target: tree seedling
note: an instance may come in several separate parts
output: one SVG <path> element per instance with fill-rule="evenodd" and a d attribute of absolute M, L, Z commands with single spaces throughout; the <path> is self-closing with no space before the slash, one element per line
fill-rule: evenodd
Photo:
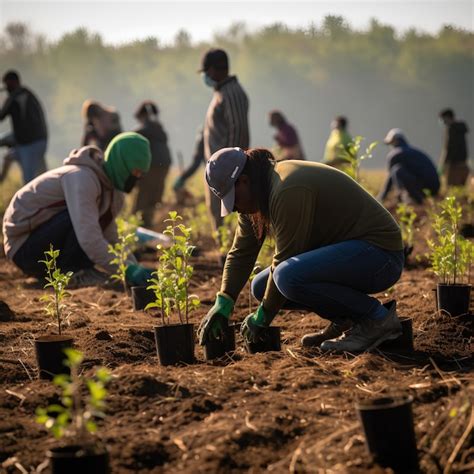
<path fill-rule="evenodd" d="M 403 203 L 399 203 L 396 210 L 396 214 L 398 218 L 401 230 L 402 238 L 405 248 L 409 249 L 413 247 L 415 229 L 414 228 L 414 223 L 417 217 L 417 215 L 413 206 Z"/>
<path fill-rule="evenodd" d="M 53 294 L 46 294 L 41 297 L 41 301 L 46 302 L 45 309 L 47 314 L 56 318 L 58 329 L 58 334 L 62 335 L 62 317 L 65 306 L 63 302 L 66 297 L 70 296 L 66 289 L 73 274 L 73 272 L 62 273 L 60 269 L 57 265 L 57 260 L 60 254 L 60 250 L 54 250 L 52 244 L 50 244 L 50 250 L 45 252 L 44 251 L 45 259 L 39 261 L 46 266 L 46 284 L 44 285 L 44 289 L 51 288 L 53 289 Z"/>
<path fill-rule="evenodd" d="M 219 250 L 221 254 L 226 255 L 229 251 L 232 245 L 233 239 L 235 233 L 235 229 L 237 224 L 237 213 L 231 213 L 224 217 L 222 225 L 218 227 L 217 231 L 213 233 L 215 239 L 219 245 Z"/>
<path fill-rule="evenodd" d="M 187 227 L 181 223 L 182 217 L 175 211 L 171 211 L 165 222 L 169 223 L 163 233 L 171 238 L 171 247 L 165 248 L 159 244 L 157 248 L 160 253 L 158 266 L 157 270 L 153 273 L 154 277 L 150 281 L 150 285 L 146 288 L 153 290 L 155 294 L 155 300 L 147 305 L 145 309 L 155 308 L 160 309 L 163 325 L 169 320 L 173 311 L 177 312 L 181 324 L 188 323 L 190 313 L 199 307 L 200 301 L 197 295 L 189 294 L 189 284 L 194 270 L 189 261 L 194 248 L 190 243 L 191 237 L 191 228 Z"/>
<path fill-rule="evenodd" d="M 346 146 L 340 144 L 341 152 L 340 157 L 346 162 L 342 169 L 348 175 L 358 182 L 360 182 L 360 168 L 362 161 L 373 158 L 373 152 L 378 143 L 377 141 L 370 143 L 363 153 L 359 154 L 361 149 L 361 145 L 365 138 L 361 136 L 357 136 Z"/>
<path fill-rule="evenodd" d="M 472 243 L 463 238 L 460 234 L 459 227 L 462 216 L 462 208 L 454 196 L 449 196 L 444 199 L 440 206 L 440 213 L 433 216 L 433 222 L 432 227 L 435 234 L 435 239 L 428 239 L 428 243 L 431 253 L 429 256 L 431 261 L 433 271 L 437 276 L 442 284 L 456 284 L 470 273 L 470 268 L 472 260 Z"/>
<path fill-rule="evenodd" d="M 122 283 L 125 292 L 127 292 L 126 271 L 128 264 L 128 257 L 133 251 L 138 240 L 136 233 L 138 222 L 127 221 L 123 218 L 116 218 L 118 241 L 114 244 L 109 244 L 108 251 L 114 257 L 110 262 L 111 264 L 116 266 L 117 272 L 111 276 L 113 279 Z"/>
<path fill-rule="evenodd" d="M 97 369 L 93 377 L 87 378 L 79 374 L 79 367 L 83 359 L 82 352 L 69 348 L 64 350 L 67 357 L 66 365 L 71 368 L 71 375 L 59 374 L 53 379 L 53 383 L 61 389 L 61 403 L 49 405 L 45 408 L 37 408 L 36 413 L 36 421 L 46 427 L 58 439 L 66 435 L 74 437 L 79 444 L 86 442 L 88 434 L 96 433 L 97 429 L 96 419 L 104 417 L 105 399 L 107 395 L 106 385 L 110 378 L 109 372 L 103 367 Z M 84 386 L 87 390 L 87 396 L 83 399 L 82 392 Z"/>

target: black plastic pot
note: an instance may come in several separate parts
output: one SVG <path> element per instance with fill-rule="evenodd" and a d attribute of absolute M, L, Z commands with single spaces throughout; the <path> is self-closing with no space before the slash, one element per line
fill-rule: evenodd
<path fill-rule="evenodd" d="M 153 290 L 148 290 L 146 286 L 135 286 L 131 288 L 132 300 L 133 308 L 135 311 L 144 310 L 147 305 L 155 300 L 155 294 Z"/>
<path fill-rule="evenodd" d="M 173 365 L 181 363 L 190 364 L 194 363 L 195 359 L 194 352 L 194 324 L 179 324 L 177 325 L 154 326 L 155 340 L 160 364 L 164 366 L 169 365 Z"/>
<path fill-rule="evenodd" d="M 474 236 L 474 224 L 464 224 L 461 228 L 460 232 L 463 237 L 468 238 L 473 238 Z"/>
<path fill-rule="evenodd" d="M 79 446 L 66 446 L 51 449 L 47 452 L 52 474 L 106 474 L 110 473 L 108 452 L 104 449 L 96 450 Z"/>
<path fill-rule="evenodd" d="M 56 374 L 69 374 L 71 369 L 64 364 L 67 358 L 64 352 L 64 349 L 73 347 L 73 338 L 65 335 L 46 335 L 35 338 L 35 347 L 36 357 L 39 373 L 39 378 L 42 379 L 52 380 Z"/>
<path fill-rule="evenodd" d="M 225 327 L 223 334 L 223 338 L 219 340 L 213 340 L 204 345 L 203 352 L 204 350 L 204 357 L 207 361 L 223 357 L 226 354 L 235 351 L 235 327 L 232 325 Z"/>
<path fill-rule="evenodd" d="M 261 352 L 277 351 L 281 351 L 280 331 L 280 327 L 271 326 L 263 330 L 261 340 L 251 343 L 245 341 L 245 347 L 248 353 L 253 354 Z"/>
<path fill-rule="evenodd" d="M 419 472 L 418 456 L 413 423 L 412 407 L 413 397 L 409 396 L 380 398 L 358 402 L 357 409 L 366 439 L 366 444 L 369 452 L 373 457 L 375 462 L 384 468 L 389 467 L 397 473 L 415 473 Z"/>
<path fill-rule="evenodd" d="M 393 340 L 386 341 L 378 347 L 382 350 L 386 350 L 400 352 L 412 352 L 414 349 L 413 339 L 413 335 L 412 318 L 400 318 L 400 322 L 402 327 L 402 334 L 397 338 Z"/>
<path fill-rule="evenodd" d="M 447 312 L 453 317 L 459 316 L 463 314 L 467 314 L 469 312 L 470 300 L 471 285 L 461 284 L 452 285 L 438 284 L 437 287 L 437 310 Z"/>

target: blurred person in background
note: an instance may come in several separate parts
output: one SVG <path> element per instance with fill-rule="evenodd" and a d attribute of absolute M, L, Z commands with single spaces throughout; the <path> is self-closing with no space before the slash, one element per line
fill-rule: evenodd
<path fill-rule="evenodd" d="M 249 103 L 247 95 L 235 75 L 229 75 L 229 61 L 227 53 L 221 49 L 210 49 L 203 56 L 200 70 L 204 83 L 214 91 L 206 116 L 203 136 L 205 160 L 208 161 L 213 153 L 225 147 L 239 147 L 246 150 L 249 145 L 249 134 L 248 115 Z M 211 217 L 211 221 L 214 233 L 222 225 L 223 219 L 220 214 L 220 200 L 205 185 L 206 201 Z"/>
<path fill-rule="evenodd" d="M 468 159 L 468 150 L 466 136 L 469 130 L 465 122 L 456 120 L 454 111 L 450 108 L 442 110 L 439 114 L 439 119 L 445 126 L 445 133 L 444 142 L 441 154 L 440 163 L 440 170 L 445 175 L 448 186 L 465 186 L 469 172 L 469 168 L 467 163 Z"/>
<path fill-rule="evenodd" d="M 24 185 L 46 170 L 45 154 L 47 149 L 48 131 L 44 112 L 40 102 L 34 93 L 22 85 L 19 73 L 10 69 L 4 74 L 2 81 L 8 96 L 0 110 L 0 122 L 10 115 L 12 125 L 14 141 L 11 147 L 11 152 L 7 154 L 7 159 L 4 163 L 1 175 L 3 179 L 7 172 L 11 161 L 17 161 L 21 169 Z"/>
<path fill-rule="evenodd" d="M 150 100 L 146 100 L 140 104 L 135 113 L 135 117 L 141 125 L 135 131 L 149 140 L 151 151 L 151 164 L 150 169 L 138 183 L 138 192 L 133 212 L 141 212 L 144 226 L 149 227 L 152 225 L 154 212 L 157 204 L 161 204 L 165 186 L 165 182 L 172 161 L 170 152 L 167 141 L 167 135 L 162 125 L 158 119 L 159 114 L 159 110 L 156 104 Z"/>
<path fill-rule="evenodd" d="M 271 266 L 259 273 L 252 281 L 252 293 L 260 303 L 257 311 L 247 316 L 241 326 L 242 336 L 249 342 L 257 341 L 281 309 L 297 309 L 311 311 L 331 322 L 323 331 L 305 335 L 301 343 L 307 347 L 321 347 L 324 351 L 361 352 L 376 347 L 384 341 L 397 338 L 401 333 L 401 325 L 397 316 L 395 301 L 383 305 L 378 299 L 370 296 L 394 285 L 401 276 L 404 261 L 403 246 L 400 229 L 391 214 L 360 185 L 344 173 L 323 164 L 290 160 L 275 163 L 273 156 L 268 150 L 260 149 L 242 150 L 238 148 L 227 148 L 216 152 L 206 164 L 206 179 L 210 188 L 221 201 L 222 216 L 237 210 L 238 223 L 231 249 L 228 254 L 222 276 L 222 282 L 213 307 L 202 320 L 198 333 L 200 345 L 219 337 L 233 312 L 235 302 L 249 279 L 266 236 L 271 233 L 275 241 L 275 250 Z"/>
<path fill-rule="evenodd" d="M 290 160 L 303 160 L 305 159 L 296 129 L 289 123 L 281 112 L 277 110 L 274 110 L 269 113 L 269 125 L 276 129 L 276 133 L 273 137 L 277 144 L 273 153 L 277 161 Z"/>
<path fill-rule="evenodd" d="M 343 150 L 349 152 L 349 145 L 352 141 L 352 136 L 347 132 L 348 125 L 348 121 L 346 117 L 342 116 L 337 116 L 331 123 L 331 132 L 326 144 L 323 161 L 324 164 L 335 167 L 339 167 L 348 162 L 344 157 Z"/>
<path fill-rule="evenodd" d="M 50 246 L 59 251 L 58 266 L 63 272 L 72 271 L 71 287 L 90 286 L 105 282 L 105 276 L 95 266 L 109 274 L 117 273 L 117 267 L 110 263 L 112 259 L 107 247 L 117 241 L 117 228 L 115 220 L 124 202 L 124 194 L 131 191 L 139 178 L 147 172 L 150 166 L 151 154 L 148 140 L 136 133 L 131 132 L 118 135 L 111 142 L 104 153 L 93 145 L 73 150 L 61 166 L 42 174 L 21 188 L 13 197 L 3 217 L 4 255 L 26 274 L 42 279 L 45 273 L 44 264 L 40 263 Z M 142 285 L 151 277 L 151 270 L 138 265 L 134 255 L 128 255 L 126 277 L 130 285 Z"/>
<path fill-rule="evenodd" d="M 393 187 L 397 189 L 399 201 L 411 202 L 421 205 L 427 193 L 432 196 L 438 195 L 440 184 L 439 177 L 435 166 L 429 156 L 423 152 L 409 145 L 405 136 L 401 129 L 395 128 L 389 131 L 385 137 L 384 141 L 391 149 L 387 156 L 388 176 L 377 199 L 381 202 L 384 201 Z"/>
<path fill-rule="evenodd" d="M 115 108 L 110 107 L 103 105 L 99 102 L 87 99 L 83 104 L 81 113 L 84 125 L 84 129 L 83 136 L 81 140 L 81 146 L 94 145 L 104 152 L 112 139 L 122 131 L 119 115 Z"/>

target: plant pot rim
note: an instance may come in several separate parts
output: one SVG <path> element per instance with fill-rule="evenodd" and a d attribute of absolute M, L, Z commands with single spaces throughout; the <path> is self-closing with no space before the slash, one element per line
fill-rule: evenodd
<path fill-rule="evenodd" d="M 53 447 L 47 450 L 47 456 L 50 458 L 59 459 L 75 457 L 98 456 L 105 454 L 108 452 L 105 446 L 100 443 L 78 444 L 66 445 Z M 81 453 L 78 456 L 77 453 Z"/>
<path fill-rule="evenodd" d="M 190 326 L 194 326 L 194 324 L 192 323 L 176 323 L 178 324 L 173 324 L 157 325 L 153 326 L 153 329 L 158 329 L 172 327 L 181 327 Z"/>
<path fill-rule="evenodd" d="M 393 396 L 389 396 L 363 400 L 359 400 L 357 403 L 357 410 L 362 411 L 383 410 L 390 409 L 409 404 L 413 402 L 413 395 L 395 395 Z"/>
<path fill-rule="evenodd" d="M 456 287 L 463 288 L 472 287 L 472 285 L 470 284 L 457 283 L 455 284 L 439 283 L 438 282 L 437 287 Z M 432 289 L 435 290 L 437 289 Z"/>
<path fill-rule="evenodd" d="M 49 335 L 41 335 L 35 338 L 35 342 L 41 342 L 39 343 L 46 342 L 63 342 L 72 341 L 74 340 L 72 336 L 66 335 L 51 334 Z"/>

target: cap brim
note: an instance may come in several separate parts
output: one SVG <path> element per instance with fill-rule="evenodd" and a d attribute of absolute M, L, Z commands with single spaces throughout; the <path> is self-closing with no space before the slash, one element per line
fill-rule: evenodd
<path fill-rule="evenodd" d="M 232 186 L 231 190 L 222 198 L 221 203 L 221 217 L 224 217 L 233 212 L 234 208 L 235 200 L 235 186 Z"/>

